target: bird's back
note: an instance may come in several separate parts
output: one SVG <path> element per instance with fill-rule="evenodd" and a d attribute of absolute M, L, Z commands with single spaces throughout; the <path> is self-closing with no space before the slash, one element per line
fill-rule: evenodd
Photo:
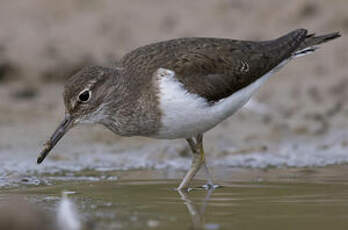
<path fill-rule="evenodd" d="M 281 62 L 291 56 L 292 54 L 306 37 L 307 31 L 303 29 L 299 29 L 274 40 L 258 42 L 216 38 L 183 38 L 160 42 L 140 47 L 129 53 L 121 60 L 121 64 L 130 80 L 136 80 L 144 83 L 149 81 L 155 71 L 160 68 L 168 69 L 175 72 L 175 76 L 186 88 L 189 92 L 197 94 L 213 102 L 229 96 L 240 89 L 245 87 L 253 82 L 271 70 Z"/>

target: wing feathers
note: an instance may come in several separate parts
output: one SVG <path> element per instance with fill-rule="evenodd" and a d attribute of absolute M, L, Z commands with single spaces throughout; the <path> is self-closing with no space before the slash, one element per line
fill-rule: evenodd
<path fill-rule="evenodd" d="M 175 76 L 186 88 L 189 92 L 197 94 L 205 98 L 209 101 L 213 102 L 229 96 L 240 89 L 247 86 L 271 70 L 283 61 L 291 57 L 294 53 L 298 56 L 314 50 L 314 48 L 303 49 L 309 44 L 321 42 L 332 39 L 339 35 L 334 34 L 318 37 L 311 35 L 307 35 L 307 30 L 299 29 L 285 35 L 275 40 L 258 42 L 213 38 L 184 38 L 171 40 L 152 44 L 139 48 L 127 54 L 121 61 L 122 66 L 129 79 L 136 80 L 140 84 L 150 82 L 153 75 L 158 68 L 163 68 L 171 70 L 175 72 Z M 301 50 L 298 48 L 304 46 Z"/>

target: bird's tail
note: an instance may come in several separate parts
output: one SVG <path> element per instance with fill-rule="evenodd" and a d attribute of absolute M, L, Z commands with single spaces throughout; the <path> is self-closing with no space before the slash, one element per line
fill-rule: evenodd
<path fill-rule="evenodd" d="M 296 50 L 293 55 L 293 57 L 297 57 L 301 56 L 306 55 L 313 52 L 320 47 L 318 45 L 340 37 L 341 36 L 339 32 L 334 32 L 336 33 L 331 33 L 329 34 L 317 36 L 313 33 L 314 34 L 308 34 L 305 39 Z"/>

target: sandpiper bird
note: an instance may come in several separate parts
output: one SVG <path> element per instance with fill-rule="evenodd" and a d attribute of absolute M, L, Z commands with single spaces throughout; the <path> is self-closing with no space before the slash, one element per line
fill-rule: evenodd
<path fill-rule="evenodd" d="M 174 139 L 181 138 L 186 139 L 193 153 L 192 166 L 177 189 L 181 190 L 188 188 L 192 179 L 202 166 L 207 170 L 203 145 L 203 134 L 233 114 L 247 102 L 252 95 L 269 77 L 292 59 L 315 51 L 321 43 L 340 37 L 340 33 L 332 33 L 320 36 L 310 34 L 304 29 L 298 29 L 274 40 L 258 42 L 216 38 L 183 38 L 155 43 L 138 48 L 126 54 L 115 68 L 110 68 L 98 66 L 91 66 L 84 68 L 66 82 L 64 91 L 65 115 L 64 119 L 46 144 L 37 161 L 41 163 L 49 152 L 69 129 L 80 123 L 100 123 L 118 135 L 125 136 L 142 136 L 165 139 Z"/>

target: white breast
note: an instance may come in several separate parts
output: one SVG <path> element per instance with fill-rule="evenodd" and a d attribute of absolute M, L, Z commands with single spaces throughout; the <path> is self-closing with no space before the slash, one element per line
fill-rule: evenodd
<path fill-rule="evenodd" d="M 160 108 L 162 112 L 162 116 L 161 121 L 162 125 L 158 133 L 155 137 L 168 139 L 183 138 L 189 138 L 205 132 L 212 128 L 225 119 L 233 114 L 247 102 L 255 91 L 276 71 L 286 63 L 284 62 L 253 83 L 229 96 L 213 104 L 209 104 L 206 99 L 196 94 L 189 93 L 179 81 L 175 77 L 175 72 L 173 71 L 161 68 L 154 74 L 158 74 L 160 94 Z"/>

